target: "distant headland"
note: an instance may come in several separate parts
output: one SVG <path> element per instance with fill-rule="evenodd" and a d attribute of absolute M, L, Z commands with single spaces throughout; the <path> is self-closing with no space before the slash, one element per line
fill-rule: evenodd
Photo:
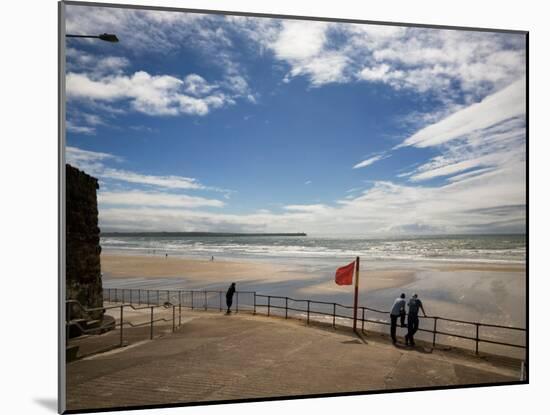
<path fill-rule="evenodd" d="M 217 237 L 291 237 L 300 237 L 307 236 L 307 234 L 302 232 L 298 233 L 246 233 L 212 232 L 101 232 L 101 236 L 112 237 L 210 237 L 208 236 Z"/>

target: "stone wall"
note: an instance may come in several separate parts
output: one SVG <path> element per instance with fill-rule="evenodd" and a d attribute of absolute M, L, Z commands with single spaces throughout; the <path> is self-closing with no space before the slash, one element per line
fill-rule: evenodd
<path fill-rule="evenodd" d="M 98 226 L 97 191 L 99 187 L 98 180 L 67 164 L 66 169 L 66 273 L 67 299 L 76 299 L 87 308 L 103 306 L 101 271 L 100 264 L 100 230 Z M 73 306 L 70 311 L 72 318 L 87 318 L 79 312 L 78 308 Z M 97 312 L 91 317 L 95 319 L 101 318 L 103 313 Z"/>

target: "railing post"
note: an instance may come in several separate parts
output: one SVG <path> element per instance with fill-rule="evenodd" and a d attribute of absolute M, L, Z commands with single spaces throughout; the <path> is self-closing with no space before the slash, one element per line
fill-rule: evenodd
<path fill-rule="evenodd" d="M 239 301 L 239 293 L 237 290 L 236 295 L 236 313 L 238 313 Z"/>
<path fill-rule="evenodd" d="M 153 337 L 153 306 L 151 306 L 150 323 L 150 338 L 152 341 Z"/>
<path fill-rule="evenodd" d="M 476 323 L 476 346 L 475 351 L 476 355 L 479 354 L 479 329 L 480 323 Z"/>
<path fill-rule="evenodd" d="M 288 297 L 285 297 L 285 319 L 288 319 Z"/>
<path fill-rule="evenodd" d="M 310 316 L 310 300 L 307 300 L 307 324 L 309 324 Z"/>
<path fill-rule="evenodd" d="M 181 291 L 180 294 L 179 309 L 179 320 L 178 327 L 182 326 L 181 325 Z"/>
<path fill-rule="evenodd" d="M 141 289 L 138 289 L 138 305 L 141 305 Z"/>
<path fill-rule="evenodd" d="M 254 290 L 254 311 L 253 313 L 255 316 L 256 312 L 256 293 Z"/>
<path fill-rule="evenodd" d="M 116 287 L 115 289 L 115 297 L 114 302 L 119 302 L 117 301 L 118 297 L 118 291 L 117 293 L 118 289 Z"/>
<path fill-rule="evenodd" d="M 333 328 L 335 328 L 335 324 L 336 310 L 336 303 L 333 303 Z"/>
<path fill-rule="evenodd" d="M 124 306 L 122 304 L 120 307 L 120 344 L 121 348 L 123 344 L 123 310 Z"/>
<path fill-rule="evenodd" d="M 205 310 L 206 312 L 208 308 L 207 305 L 207 291 L 204 291 L 204 297 L 205 303 L 204 308 L 205 306 Z"/>
<path fill-rule="evenodd" d="M 126 302 L 125 301 L 125 294 L 124 296 L 125 292 L 125 290 L 126 289 L 122 288 L 122 303 Z"/>
<path fill-rule="evenodd" d="M 271 296 L 268 296 L 268 306 L 267 315 L 269 318 L 270 314 L 270 308 Z"/>
<path fill-rule="evenodd" d="M 146 294 L 147 292 L 147 303 L 149 306 L 150 302 L 150 296 L 149 291 L 151 290 L 147 289 Z"/>
<path fill-rule="evenodd" d="M 157 290 L 157 305 L 160 305 L 160 290 Z"/>
<path fill-rule="evenodd" d="M 193 311 L 194 307 L 194 291 L 191 291 L 191 308 Z"/>
<path fill-rule="evenodd" d="M 364 333 L 365 316 L 365 309 L 366 308 L 362 307 L 362 321 L 361 332 Z"/>
<path fill-rule="evenodd" d="M 108 288 L 108 301 L 110 304 L 111 300 L 111 288 Z"/>
<path fill-rule="evenodd" d="M 173 319 L 172 317 L 173 326 L 172 331 L 175 332 L 175 305 L 172 306 L 173 310 Z"/>
<path fill-rule="evenodd" d="M 438 317 L 434 317 L 433 333 L 433 337 L 432 346 L 434 349 L 436 344 L 437 326 L 437 323 Z"/>
<path fill-rule="evenodd" d="M 222 309 L 222 293 L 223 292 L 219 291 L 219 310 L 221 313 Z"/>

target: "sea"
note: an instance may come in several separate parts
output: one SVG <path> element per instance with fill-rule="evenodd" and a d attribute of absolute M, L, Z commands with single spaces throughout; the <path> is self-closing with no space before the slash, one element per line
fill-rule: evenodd
<path fill-rule="evenodd" d="M 304 236 L 204 236 L 200 237 L 146 236 L 107 236 L 101 238 L 101 245 L 104 250 L 140 254 L 167 254 L 207 260 L 213 256 L 220 259 L 251 260 L 265 260 L 269 262 L 289 262 L 300 261 L 304 263 L 340 262 L 358 256 L 367 261 L 426 261 L 495 263 L 510 264 L 524 264 L 526 260 L 526 235 L 440 235 L 438 236 L 416 236 L 381 238 Z"/>

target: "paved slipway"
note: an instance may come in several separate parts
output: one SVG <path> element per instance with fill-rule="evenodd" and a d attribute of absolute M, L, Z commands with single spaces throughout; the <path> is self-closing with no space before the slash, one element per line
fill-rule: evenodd
<path fill-rule="evenodd" d="M 303 322 L 243 314 L 224 315 L 220 313 L 185 312 L 183 325 L 174 333 L 166 334 L 153 340 L 144 340 L 126 347 L 76 361 L 67 365 L 67 409 L 71 410 L 213 401 L 400 389 L 441 386 L 481 384 L 519 381 L 519 365 L 517 361 L 476 357 L 463 352 L 418 347 L 414 349 L 393 346 L 386 336 L 370 335 L 359 337 L 346 329 L 335 329 L 311 325 L 307 327 Z"/>

